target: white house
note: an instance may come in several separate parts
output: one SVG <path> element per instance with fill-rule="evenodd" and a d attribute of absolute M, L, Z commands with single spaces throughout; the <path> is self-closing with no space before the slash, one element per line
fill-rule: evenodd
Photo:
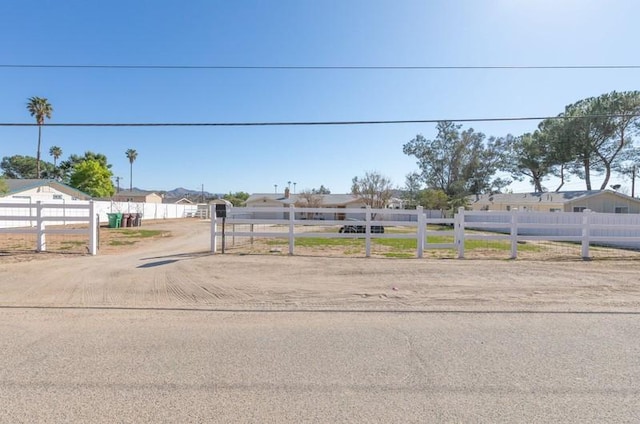
<path fill-rule="evenodd" d="M 112 201 L 125 202 L 155 203 L 163 203 L 163 198 L 158 194 L 154 192 L 135 189 L 133 190 L 122 190 L 112 196 Z"/>
<path fill-rule="evenodd" d="M 297 194 L 291 194 L 285 190 L 285 193 L 268 193 L 253 194 L 246 200 L 245 205 L 248 207 L 255 207 L 266 206 L 270 207 L 279 206 L 288 206 L 292 204 L 299 206 L 303 206 L 308 203 L 305 195 Z M 341 207 L 357 208 L 366 206 L 365 202 L 357 196 L 350 194 L 312 194 L 316 204 L 312 207 L 343 208 Z"/>
<path fill-rule="evenodd" d="M 4 179 L 8 187 L 8 192 L 1 198 L 10 199 L 23 199 L 28 200 L 32 203 L 39 201 L 45 202 L 50 201 L 90 200 L 91 196 L 74 188 L 54 180 L 40 179 Z"/>
<path fill-rule="evenodd" d="M 283 214 L 265 214 L 264 217 L 274 218 L 279 217 L 288 216 L 287 211 L 290 205 L 294 205 L 298 207 L 329 208 L 351 209 L 358 208 L 365 208 L 366 204 L 362 199 L 357 196 L 350 194 L 312 194 L 312 204 L 309 204 L 307 195 L 303 194 L 291 194 L 287 188 L 284 193 L 264 193 L 252 194 L 245 202 L 245 207 L 283 207 Z M 346 219 L 346 213 L 332 213 L 328 214 L 317 214 L 313 217 L 301 216 L 301 218 L 308 218 L 331 219 L 342 220 Z"/>
<path fill-rule="evenodd" d="M 611 190 L 591 190 L 586 191 L 545 192 L 541 193 L 521 193 L 489 194 L 483 195 L 478 198 L 472 195 L 468 198 L 472 210 L 501 211 L 517 210 L 522 211 L 557 212 L 580 212 L 586 209 L 601 213 L 640 213 L 640 200 Z"/>

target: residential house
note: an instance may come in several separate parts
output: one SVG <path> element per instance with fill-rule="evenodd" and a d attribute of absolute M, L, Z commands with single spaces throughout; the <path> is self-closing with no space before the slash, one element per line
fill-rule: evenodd
<path fill-rule="evenodd" d="M 60 182 L 54 180 L 44 179 L 5 179 L 9 192 L 1 197 L 5 199 L 23 199 L 28 200 L 32 203 L 39 201 L 45 202 L 50 201 L 90 200 L 91 196 L 74 188 Z"/>
<path fill-rule="evenodd" d="M 162 203 L 162 196 L 154 192 L 135 189 L 133 190 L 122 190 L 115 194 L 111 199 L 117 202 L 126 202 L 149 203 Z"/>
<path fill-rule="evenodd" d="M 185 197 L 179 198 L 169 198 L 166 197 L 162 198 L 162 203 L 169 204 L 194 204 L 194 202 L 189 199 Z"/>
<path fill-rule="evenodd" d="M 357 196 L 350 194 L 314 194 L 312 198 L 312 204 L 309 205 L 308 198 L 303 194 L 291 194 L 287 188 L 284 193 L 266 193 L 252 194 L 245 202 L 246 207 L 278 207 L 289 208 L 290 204 L 299 207 L 332 208 L 351 208 L 366 208 L 365 202 Z M 347 218 L 345 213 L 328 213 L 326 214 L 315 214 L 315 216 L 307 218 L 322 219 L 343 220 Z M 281 214 L 277 214 L 285 217 L 289 215 L 285 211 Z M 300 216 L 303 220 L 306 216 Z"/>
<path fill-rule="evenodd" d="M 583 191 L 548 192 L 538 193 L 510 193 L 488 194 L 478 197 L 470 195 L 469 200 L 471 210 L 500 211 L 518 210 L 523 211 L 554 212 L 580 212 L 589 208 L 592 212 L 609 213 L 640 213 L 640 200 L 612 190 L 587 190 Z"/>

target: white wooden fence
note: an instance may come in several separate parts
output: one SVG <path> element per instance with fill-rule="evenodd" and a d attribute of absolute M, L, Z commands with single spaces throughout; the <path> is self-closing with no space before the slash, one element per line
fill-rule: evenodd
<path fill-rule="evenodd" d="M 108 213 L 141 213 L 143 220 L 150 219 L 171 219 L 197 216 L 198 205 L 194 204 L 182 205 L 184 204 L 173 204 L 126 202 L 102 201 L 93 201 L 94 207 L 100 223 L 108 223 Z M 0 206 L 0 216 L 5 216 L 15 214 L 21 207 L 9 207 L 9 205 L 22 205 L 23 211 L 19 212 L 20 214 L 30 212 L 34 214 L 36 202 L 31 202 L 27 199 L 1 199 L 3 206 Z M 88 201 L 71 201 L 53 200 L 46 203 L 58 205 L 61 216 L 71 215 L 75 205 L 88 205 Z M 8 220 L 4 220 L 0 217 L 0 228 L 19 227 L 25 227 L 32 226 L 33 222 L 30 215 L 28 220 L 20 221 L 14 219 Z"/>
<path fill-rule="evenodd" d="M 129 202 L 95 201 L 68 201 L 56 200 L 44 202 L 32 202 L 27 199 L 2 199 L 0 206 L 0 234 L 37 234 L 36 251 L 47 251 L 46 234 L 87 234 L 89 238 L 89 250 L 92 255 L 96 255 L 98 238 L 97 231 L 98 223 L 108 223 L 108 213 L 142 213 L 142 219 L 169 219 L 196 216 L 198 205 L 158 204 Z M 67 227 L 68 224 L 79 224 L 89 224 L 87 228 L 75 229 Z"/>
<path fill-rule="evenodd" d="M 307 237 L 342 238 L 354 238 L 352 233 L 338 233 L 333 228 L 331 232 L 312 232 L 296 231 L 296 225 L 301 231 L 301 227 L 332 227 L 345 225 L 364 226 L 365 232 L 361 234 L 365 239 L 365 249 L 367 258 L 371 255 L 371 240 L 377 238 L 417 239 L 417 256 L 421 258 L 425 248 L 456 248 L 456 243 L 426 244 L 427 235 L 455 235 L 455 218 L 427 218 L 428 214 L 420 207 L 416 210 L 356 208 L 351 209 L 339 208 L 297 208 L 292 205 L 284 211 L 282 207 L 260 207 L 230 208 L 225 223 L 232 228 L 231 232 L 226 231 L 226 236 L 239 237 L 287 238 L 289 242 L 289 254 L 294 255 L 295 239 Z M 217 217 L 212 206 L 211 251 L 215 254 L 218 250 L 218 241 L 223 235 L 220 225 L 224 221 Z M 414 228 L 416 233 L 371 233 L 371 226 L 400 227 Z M 429 231 L 426 224 L 452 224 L 452 231 Z M 286 226 L 287 231 L 273 231 L 268 228 L 264 231 L 255 231 L 255 225 Z M 263 218 L 270 215 L 283 217 L 274 219 Z M 239 232 L 233 228 L 242 228 Z"/>
<path fill-rule="evenodd" d="M 425 249 L 456 249 L 458 258 L 465 258 L 465 240 L 507 240 L 511 244 L 510 258 L 517 258 L 519 241 L 536 240 L 573 242 L 581 244 L 581 257 L 589 259 L 589 246 L 596 245 L 640 249 L 640 215 L 594 213 L 588 210 L 581 213 L 561 212 L 522 212 L 466 211 L 461 207 L 453 218 L 428 218 L 422 208 L 415 210 L 321 208 L 297 208 L 293 205 L 284 210 L 280 207 L 230 208 L 227 213 L 225 237 L 288 238 L 289 254 L 294 255 L 296 239 L 305 237 L 338 238 L 354 238 L 353 234 L 336 233 L 335 226 L 351 225 L 364 227 L 365 233 L 358 235 L 365 238 L 365 256 L 371 257 L 371 240 L 378 238 L 417 239 L 416 257 L 422 258 Z M 211 243 L 211 253 L 217 253 L 223 233 L 221 228 L 222 218 L 217 218 L 212 206 Z M 416 232 L 406 233 L 371 233 L 371 225 L 414 228 Z M 453 243 L 427 243 L 428 235 L 453 236 Z M 449 231 L 431 231 L 427 229 L 427 224 L 447 224 L 453 228 Z M 333 227 L 330 232 L 303 232 L 306 226 Z M 255 225 L 260 225 L 261 231 L 255 231 Z M 325 219 L 306 219 L 321 216 Z M 276 216 L 279 218 L 263 218 L 266 216 Z M 408 220 L 407 215 L 415 217 Z"/>
<path fill-rule="evenodd" d="M 94 256 L 97 252 L 98 217 L 93 201 L 75 204 L 45 203 L 41 202 L 33 203 L 0 203 L 0 221 L 12 222 L 18 225 L 0 227 L 0 234 L 36 234 L 36 251 L 43 252 L 47 250 L 46 238 L 47 234 L 86 234 L 89 239 L 89 253 Z M 69 228 L 64 226 L 71 223 L 78 223 L 87 224 L 87 228 Z M 47 228 L 53 225 L 57 228 Z"/>

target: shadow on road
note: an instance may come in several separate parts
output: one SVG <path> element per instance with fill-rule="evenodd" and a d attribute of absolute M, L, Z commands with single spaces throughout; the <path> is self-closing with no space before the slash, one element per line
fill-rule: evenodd
<path fill-rule="evenodd" d="M 172 263 L 178 262 L 180 260 L 176 259 L 172 259 L 174 260 L 165 260 L 147 263 L 142 265 L 140 265 L 136 268 L 149 268 L 166 265 Z"/>
<path fill-rule="evenodd" d="M 137 266 L 137 268 L 149 268 L 161 266 L 166 265 L 177 262 L 181 260 L 190 259 L 194 259 L 210 255 L 210 252 L 193 252 L 191 253 L 185 253 L 166 255 L 153 257 L 141 258 L 141 261 L 147 260 L 158 259 L 164 259 L 158 261 L 146 263 L 142 265 Z M 168 259 L 173 258 L 175 259 Z"/>

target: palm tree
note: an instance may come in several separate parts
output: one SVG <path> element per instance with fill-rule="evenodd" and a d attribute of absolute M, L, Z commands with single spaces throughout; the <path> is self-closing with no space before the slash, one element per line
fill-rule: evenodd
<path fill-rule="evenodd" d="M 57 165 L 57 160 L 62 154 L 63 153 L 61 148 L 57 146 L 53 146 L 49 149 L 49 153 L 54 159 L 54 169 Z"/>
<path fill-rule="evenodd" d="M 136 159 L 137 157 L 137 153 L 135 149 L 128 149 L 125 153 L 130 163 L 130 191 L 132 191 L 132 169 L 133 163 Z"/>
<path fill-rule="evenodd" d="M 54 166 L 53 175 L 58 178 L 59 174 L 57 167 L 57 160 L 62 154 L 63 153 L 61 148 L 57 146 L 53 146 L 49 149 L 49 153 L 54 159 Z"/>
<path fill-rule="evenodd" d="M 27 108 L 33 118 L 35 116 L 38 127 L 38 140 L 36 162 L 37 178 L 40 178 L 41 174 L 40 167 L 41 133 L 42 124 L 44 124 L 45 118 L 50 119 L 53 109 L 46 98 L 34 97 L 28 98 Z"/>

